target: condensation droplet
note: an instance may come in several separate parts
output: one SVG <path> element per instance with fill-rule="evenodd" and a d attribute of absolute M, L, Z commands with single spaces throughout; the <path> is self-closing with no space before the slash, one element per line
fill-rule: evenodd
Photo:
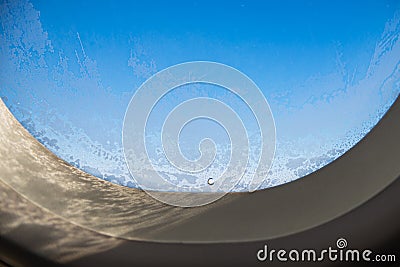
<path fill-rule="evenodd" d="M 213 185 L 214 183 L 214 179 L 213 178 L 209 178 L 207 182 L 209 185 Z"/>

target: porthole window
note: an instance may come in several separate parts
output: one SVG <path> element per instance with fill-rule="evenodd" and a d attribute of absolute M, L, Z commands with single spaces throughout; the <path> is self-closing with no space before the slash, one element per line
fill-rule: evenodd
<path fill-rule="evenodd" d="M 399 39 L 400 19 L 399 6 L 381 1 L 363 3 L 311 1 L 308 6 L 295 3 L 238 1 L 223 2 L 207 1 L 195 2 L 161 1 L 156 4 L 148 1 L 133 1 L 126 3 L 111 1 L 9 1 L 1 3 L 0 97 L 20 123 L 38 140 L 59 157 L 88 173 L 116 184 L 135 188 L 139 186 L 130 172 L 125 160 L 121 135 L 126 111 L 131 99 L 143 83 L 158 72 L 181 63 L 199 61 L 215 62 L 229 66 L 249 77 L 258 87 L 267 101 L 274 120 L 276 139 L 273 161 L 258 189 L 278 186 L 303 177 L 327 165 L 342 155 L 362 139 L 379 121 L 400 93 L 400 46 Z M 243 99 L 219 85 L 197 83 L 178 87 L 162 97 L 149 117 L 155 123 L 147 125 L 149 132 L 159 133 L 167 114 L 181 103 L 196 97 L 212 98 L 227 105 L 240 115 L 247 131 L 250 147 L 249 165 L 256 164 L 260 151 L 257 141 L 257 123 Z M 217 149 L 225 147 L 229 151 L 229 136 L 216 121 L 196 119 L 181 129 L 180 136 L 181 152 L 192 162 L 201 156 L 198 147 L 202 140 L 212 139 Z M 215 157 L 220 165 L 210 165 L 213 169 L 204 174 L 199 182 L 212 188 L 216 186 L 227 159 Z M 161 166 L 163 150 L 161 134 L 146 136 L 151 141 L 148 150 L 154 165 Z M 188 176 L 180 178 L 162 167 L 164 178 L 178 184 L 190 184 L 192 178 Z M 248 181 L 244 180 L 235 184 L 231 191 L 248 191 Z"/>

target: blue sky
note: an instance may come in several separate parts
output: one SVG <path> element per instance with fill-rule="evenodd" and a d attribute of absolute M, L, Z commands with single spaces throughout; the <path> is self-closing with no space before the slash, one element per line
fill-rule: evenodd
<path fill-rule="evenodd" d="M 132 38 L 139 39 L 148 52 L 157 62 L 159 69 L 182 62 L 196 60 L 208 60 L 222 62 L 240 69 L 250 76 L 258 83 L 278 84 L 291 80 L 296 84 L 298 76 L 302 79 L 317 72 L 329 72 L 334 66 L 335 50 L 341 49 L 345 52 L 343 57 L 352 59 L 351 63 L 367 67 L 365 53 L 373 51 L 376 40 L 381 35 L 383 22 L 392 17 L 396 1 L 231 1 L 227 3 L 223 1 L 128 1 L 116 4 L 111 1 L 38 1 L 33 4 L 41 13 L 41 22 L 55 45 L 60 44 L 65 50 L 68 46 L 64 43 L 76 41 L 76 33 L 79 32 L 87 53 L 98 62 L 103 81 L 114 90 L 130 91 L 131 84 L 127 83 L 131 72 L 125 62 L 132 46 Z"/>

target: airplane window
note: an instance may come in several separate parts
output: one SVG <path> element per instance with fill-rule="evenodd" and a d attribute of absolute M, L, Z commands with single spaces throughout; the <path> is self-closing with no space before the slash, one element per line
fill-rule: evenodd
<path fill-rule="evenodd" d="M 311 1 L 306 5 L 291 1 L 185 1 L 132 1 L 125 3 L 114 1 L 51 1 L 5 0 L 0 5 L 1 32 L 0 61 L 0 97 L 20 123 L 40 142 L 58 156 L 73 165 L 93 175 L 119 185 L 139 187 L 126 165 L 121 137 L 126 110 L 133 96 L 144 82 L 166 68 L 187 62 L 205 61 L 223 64 L 241 72 L 255 83 L 267 101 L 273 117 L 276 133 L 276 145 L 272 164 L 258 189 L 273 187 L 298 179 L 318 170 L 341 156 L 363 138 L 379 121 L 400 93 L 400 4 L 394 1 L 370 1 L 361 3 L 345 1 Z M 165 159 L 161 129 L 167 115 L 180 104 L 194 98 L 212 98 L 230 107 L 241 119 L 246 130 L 250 148 L 249 165 L 253 171 L 260 156 L 260 133 L 252 109 L 245 101 L 246 96 L 238 96 L 225 88 L 214 84 L 195 83 L 179 86 L 162 97 L 149 116 L 147 150 L 153 163 L 167 180 L 181 186 L 199 182 L 214 187 L 229 161 L 229 133 L 216 121 L 197 118 L 185 125 L 179 135 L 181 152 L 189 160 L 193 161 L 201 157 L 198 145 L 205 139 L 214 141 L 216 152 L 214 162 L 202 176 L 184 175 L 179 177 L 163 165 Z M 244 179 L 236 184 L 232 191 L 248 191 L 248 180 Z"/>

